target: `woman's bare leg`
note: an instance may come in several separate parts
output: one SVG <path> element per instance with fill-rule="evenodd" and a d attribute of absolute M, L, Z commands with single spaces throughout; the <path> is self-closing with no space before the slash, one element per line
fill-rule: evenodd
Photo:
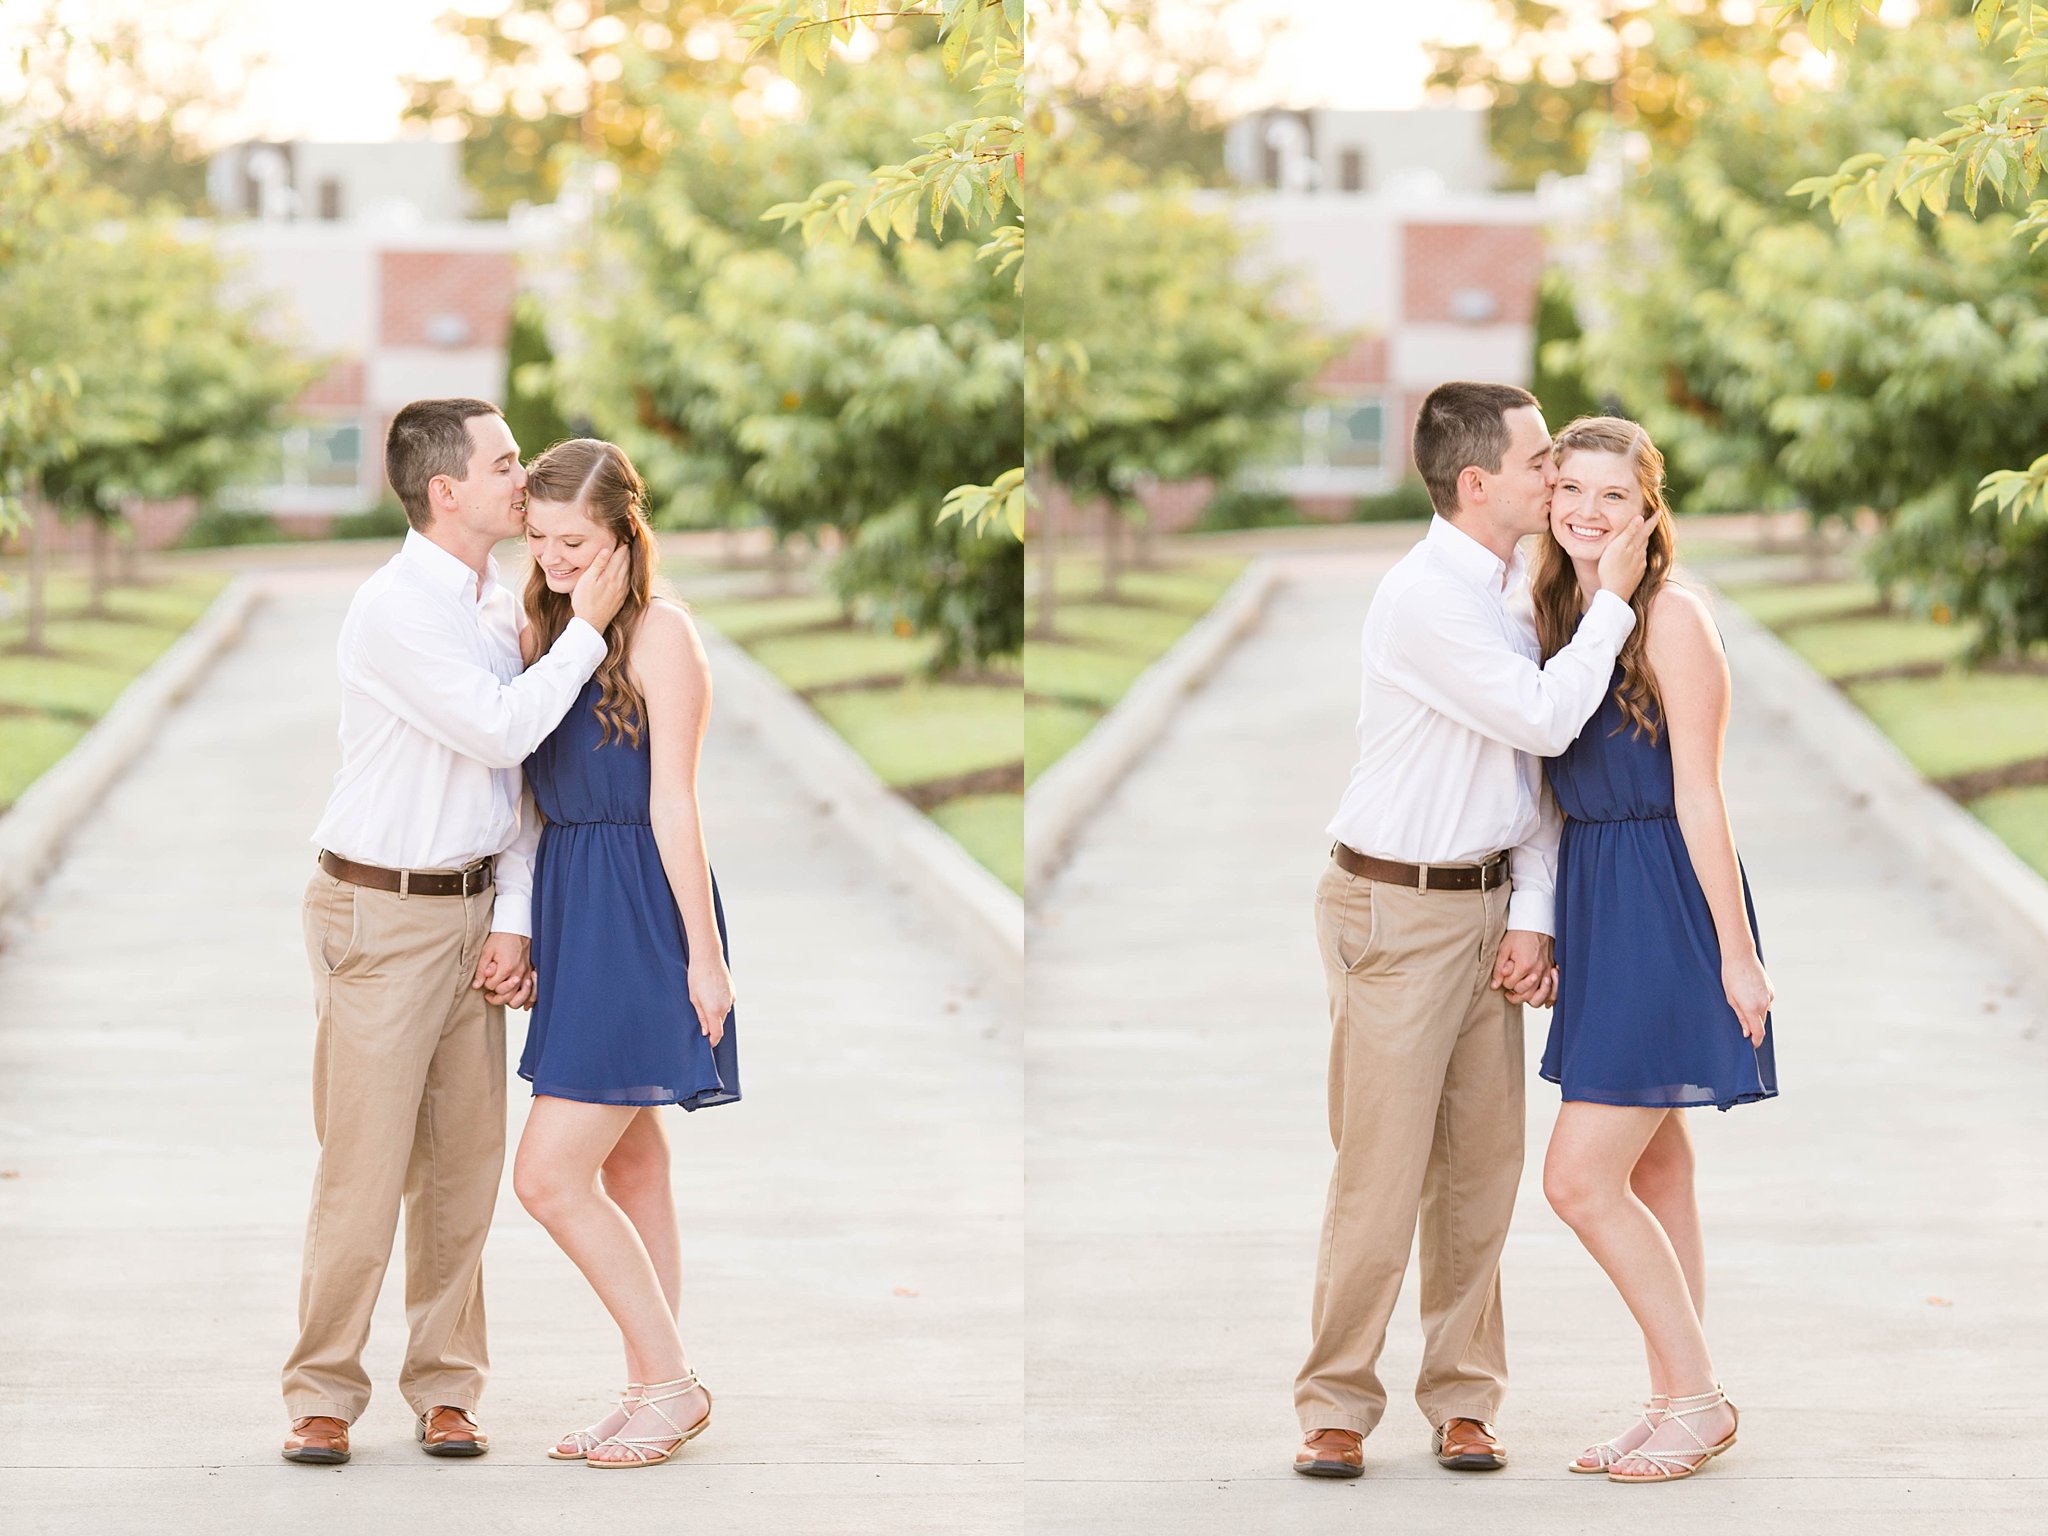
<path fill-rule="evenodd" d="M 1632 1187 L 1636 1167 L 1672 1111 L 1568 1101 L 1562 1106 L 1545 1161 L 1545 1194 L 1611 1279 L 1644 1333 L 1654 1390 L 1681 1397 L 1713 1391 L 1715 1378 L 1692 1288 L 1671 1236 Z M 1643 1443 L 1649 1450 L 1696 1451 L 1688 1427 L 1711 1445 L 1733 1430 L 1733 1414 L 1725 1405 L 1691 1418 L 1686 1427 L 1661 1421 Z M 1672 1155 L 1668 1143 L 1653 1163 L 1653 1171 Z M 1654 1471 L 1650 1464 L 1630 1461 L 1628 1471 Z M 1688 1228 L 1681 1211 L 1673 1215 L 1682 1232 Z"/>
<path fill-rule="evenodd" d="M 548 1231 L 589 1282 L 623 1334 L 629 1371 L 635 1380 L 649 1384 L 684 1378 L 688 1367 L 671 1305 L 647 1248 L 629 1217 L 600 1185 L 599 1174 L 639 1111 L 631 1107 L 588 1104 L 537 1094 L 515 1160 L 514 1189 L 521 1202 Z M 708 1400 L 699 1389 L 660 1405 L 667 1417 L 686 1427 L 708 1411 Z M 621 1434 L 651 1437 L 666 1433 L 665 1420 L 650 1407 L 634 1413 Z M 630 1452 L 592 1450 L 592 1459 L 632 1460 Z"/>

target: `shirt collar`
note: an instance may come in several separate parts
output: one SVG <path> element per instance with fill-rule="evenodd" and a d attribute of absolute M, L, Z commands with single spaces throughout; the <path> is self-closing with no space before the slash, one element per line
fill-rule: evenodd
<path fill-rule="evenodd" d="M 408 529 L 400 554 L 418 569 L 430 582 L 473 605 L 488 597 L 498 584 L 498 568 L 494 556 L 487 556 L 484 584 L 480 595 L 475 571 L 460 560 L 415 529 Z"/>
<path fill-rule="evenodd" d="M 1524 575 L 1527 562 L 1519 544 L 1515 547 L 1510 561 L 1504 563 L 1487 548 L 1440 514 L 1434 514 L 1430 524 L 1426 540 L 1454 573 L 1498 598 L 1504 596 Z"/>

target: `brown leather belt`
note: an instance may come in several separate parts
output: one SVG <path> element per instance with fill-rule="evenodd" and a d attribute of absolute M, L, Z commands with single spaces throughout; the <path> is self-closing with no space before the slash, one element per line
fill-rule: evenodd
<path fill-rule="evenodd" d="M 1332 857 L 1341 868 L 1361 877 L 1402 885 L 1425 892 L 1490 890 L 1507 882 L 1509 853 L 1502 851 L 1480 864 L 1451 864 L 1421 865 L 1385 860 L 1365 855 L 1341 843 L 1333 845 Z"/>
<path fill-rule="evenodd" d="M 493 882 L 493 858 L 484 858 L 458 871 L 429 871 L 397 870 L 349 861 L 324 849 L 319 856 L 320 867 L 334 878 L 357 885 L 407 895 L 444 896 L 465 896 L 489 888 Z"/>

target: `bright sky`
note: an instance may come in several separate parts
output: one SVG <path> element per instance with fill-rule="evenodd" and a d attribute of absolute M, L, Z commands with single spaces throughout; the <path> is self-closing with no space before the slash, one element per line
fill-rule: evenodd
<path fill-rule="evenodd" d="M 214 33 L 226 39 L 219 66 L 238 93 L 239 107 L 224 137 L 299 137 L 335 141 L 386 139 L 397 135 L 404 98 L 398 79 L 448 56 L 433 21 L 449 8 L 486 12 L 499 8 L 492 0 L 348 0 L 340 7 L 289 0 L 55 0 L 64 12 L 83 25 L 104 17 L 147 17 L 149 29 Z M 1272 53 L 1259 94 L 1269 101 L 1349 107 L 1404 107 L 1418 103 L 1427 64 L 1420 45 L 1425 37 L 1470 38 L 1489 9 L 1477 0 L 1239 0 L 1248 11 L 1290 16 L 1294 25 Z M 252 70 L 239 65 L 252 57 L 265 61 Z"/>

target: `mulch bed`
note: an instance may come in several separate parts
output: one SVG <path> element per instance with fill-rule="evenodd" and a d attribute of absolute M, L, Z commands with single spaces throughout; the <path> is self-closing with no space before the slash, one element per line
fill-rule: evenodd
<path fill-rule="evenodd" d="M 970 795 L 997 794 L 1021 794 L 1024 790 L 1024 764 L 1018 761 L 946 776 L 898 788 L 898 792 L 921 812 L 927 812 L 951 800 Z"/>
<path fill-rule="evenodd" d="M 1967 802 L 1996 791 L 2048 785 L 2048 755 L 1932 780 L 1934 784 L 1959 802 Z"/>

